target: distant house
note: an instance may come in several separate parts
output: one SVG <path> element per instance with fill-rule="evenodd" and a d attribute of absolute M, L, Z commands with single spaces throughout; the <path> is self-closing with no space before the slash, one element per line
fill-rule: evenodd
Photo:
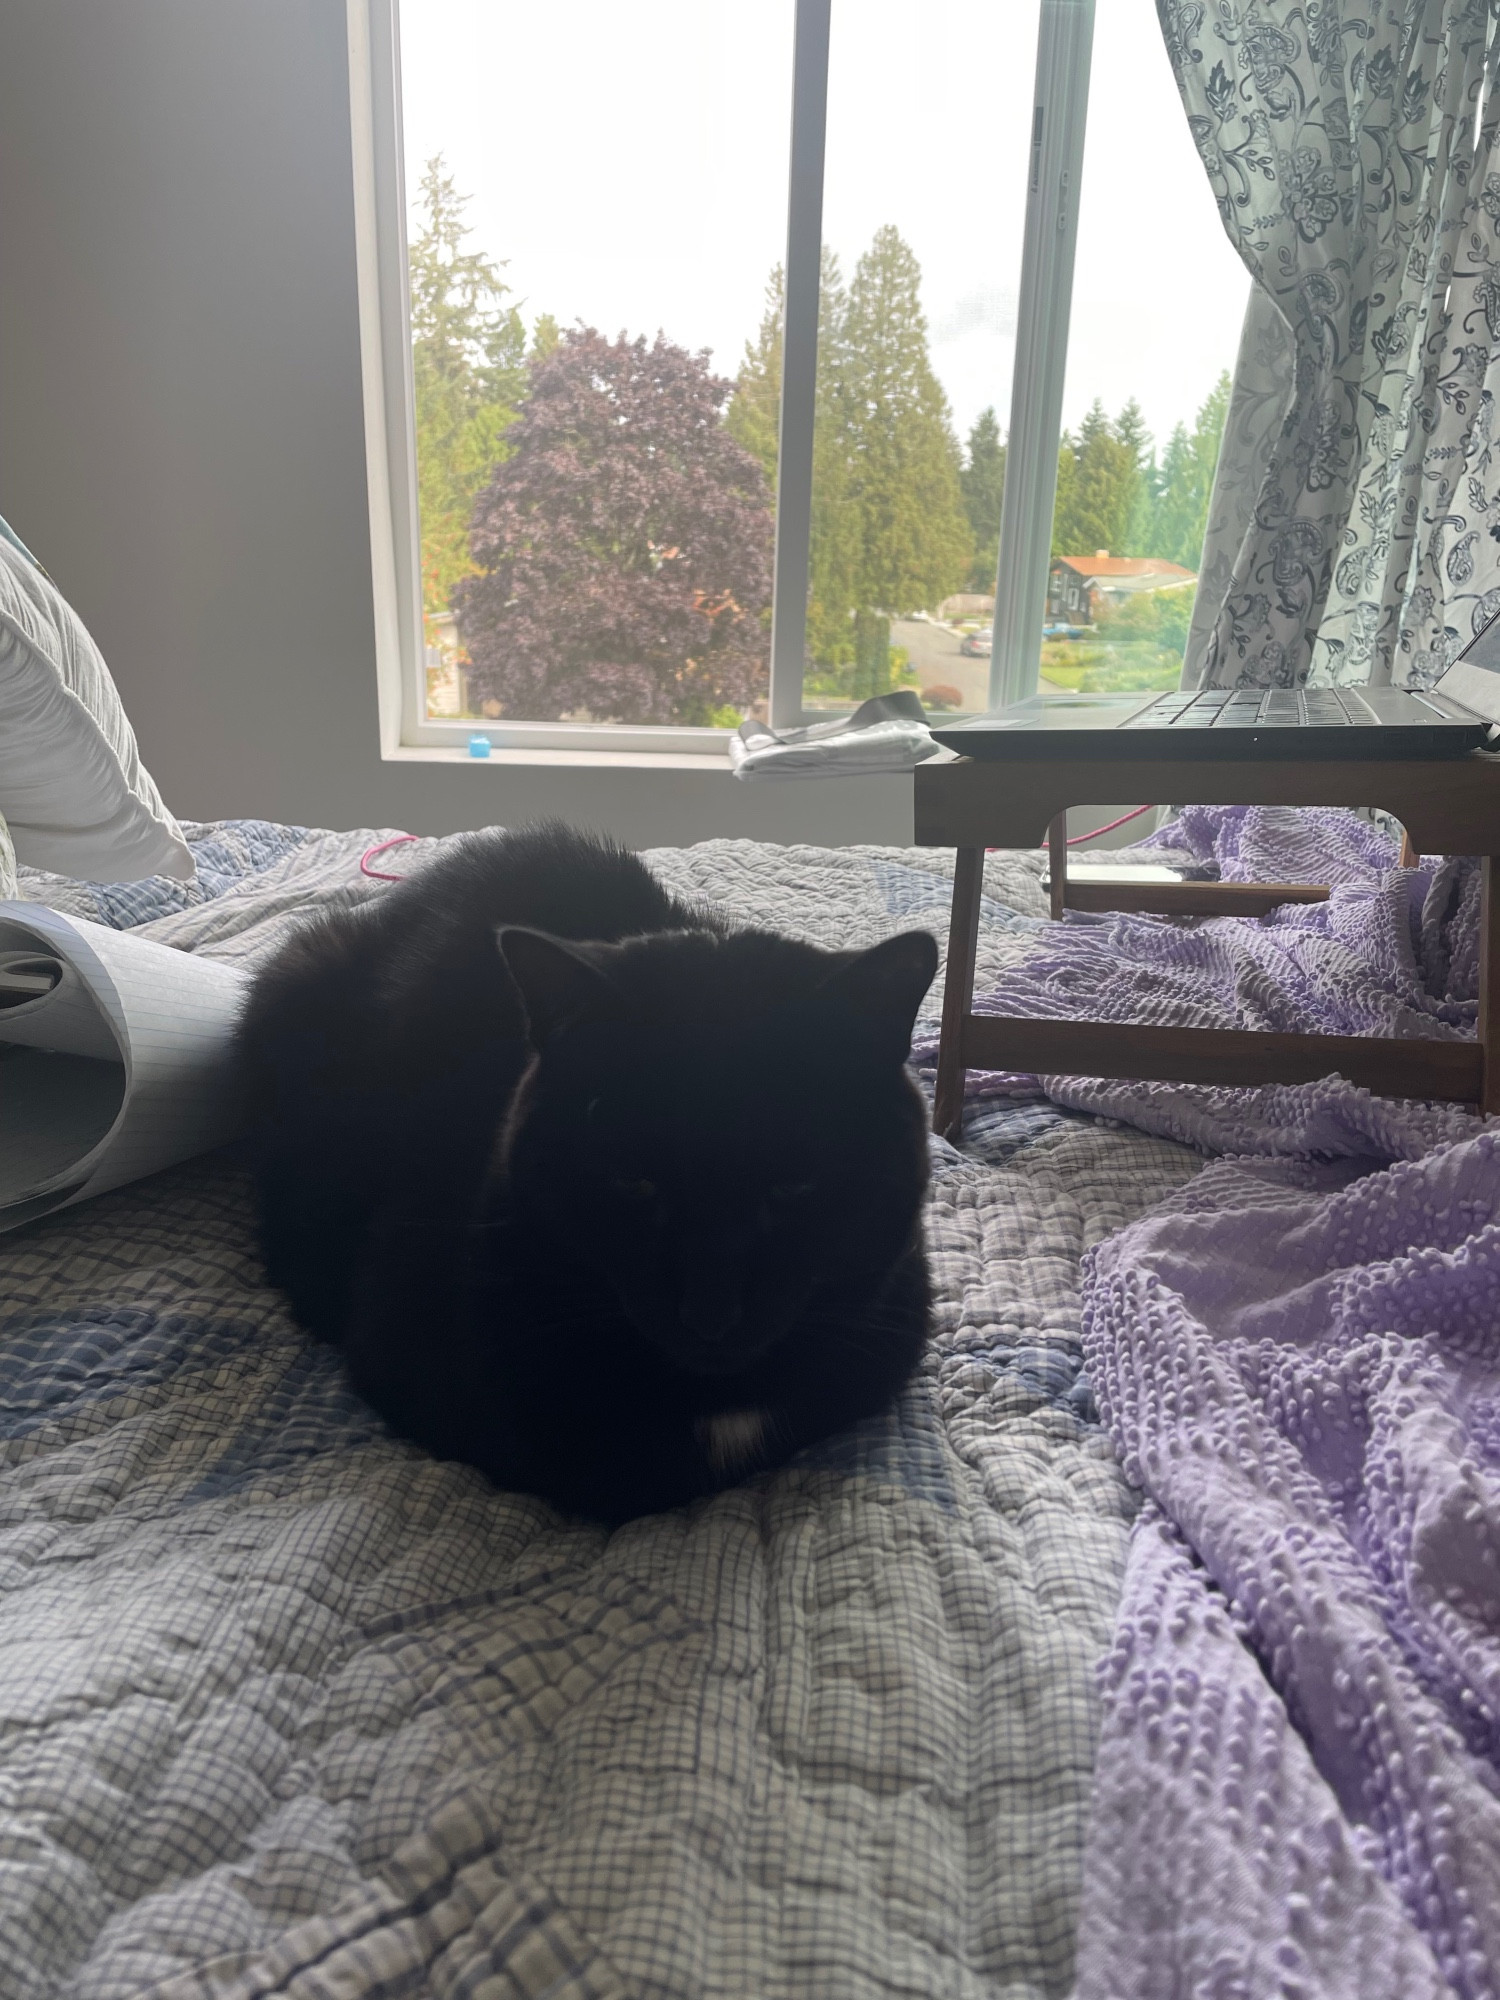
<path fill-rule="evenodd" d="M 943 600 L 937 607 L 937 615 L 941 620 L 954 622 L 973 617 L 991 617 L 996 604 L 993 594 L 967 593 L 956 593 Z"/>
<path fill-rule="evenodd" d="M 1185 588 L 1196 583 L 1196 574 L 1180 565 L 1156 557 L 1122 558 L 1101 550 L 1092 556 L 1054 557 L 1050 567 L 1045 617 L 1048 624 L 1093 623 L 1101 606 L 1116 605 L 1141 592 Z"/>

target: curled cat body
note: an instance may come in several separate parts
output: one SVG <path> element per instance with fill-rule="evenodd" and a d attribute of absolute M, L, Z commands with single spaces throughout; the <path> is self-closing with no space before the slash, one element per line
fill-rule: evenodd
<path fill-rule="evenodd" d="M 919 1217 L 928 1169 L 923 1104 L 904 1068 L 915 1013 L 935 971 L 936 947 L 927 933 L 906 933 L 864 951 L 833 952 L 764 931 L 736 929 L 669 896 L 639 860 L 614 844 L 550 825 L 468 837 L 372 903 L 310 919 L 257 974 L 239 1030 L 238 1051 L 256 1116 L 259 1225 L 268 1272 L 304 1328 L 341 1348 L 354 1387 L 400 1435 L 568 1510 L 613 1522 L 676 1505 L 734 1483 L 891 1404 L 916 1367 L 927 1335 L 928 1288 Z"/>

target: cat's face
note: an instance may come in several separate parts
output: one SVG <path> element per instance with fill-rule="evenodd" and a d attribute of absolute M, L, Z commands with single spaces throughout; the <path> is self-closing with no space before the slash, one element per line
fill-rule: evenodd
<path fill-rule="evenodd" d="M 539 1057 L 518 1098 L 506 1147 L 511 1186 L 523 1205 L 566 1215 L 568 1241 L 606 1279 L 634 1328 L 680 1368 L 703 1376 L 730 1375 L 764 1357 L 809 1313 L 833 1316 L 871 1290 L 910 1244 L 927 1172 L 922 1104 L 902 1069 L 915 1010 L 933 974 L 936 947 L 925 933 L 895 939 L 862 955 L 816 954 L 803 946 L 768 972 L 748 939 L 663 937 L 620 948 L 569 948 L 533 933 L 506 932 L 506 958 L 526 1002 Z"/>

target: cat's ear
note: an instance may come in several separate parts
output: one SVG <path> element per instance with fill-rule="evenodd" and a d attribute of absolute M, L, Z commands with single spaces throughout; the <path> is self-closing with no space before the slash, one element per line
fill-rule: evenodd
<path fill-rule="evenodd" d="M 571 946 L 544 933 L 513 926 L 501 929 L 497 939 L 502 958 L 520 994 L 526 1016 L 528 1037 L 538 1051 L 560 1030 L 587 1021 L 617 1016 L 621 1010 L 619 995 L 607 977 Z"/>
<path fill-rule="evenodd" d="M 848 959 L 834 970 L 819 989 L 819 998 L 868 1027 L 880 1053 L 896 1062 L 906 1060 L 916 1013 L 935 975 L 938 959 L 936 940 L 924 930 L 897 935 Z"/>

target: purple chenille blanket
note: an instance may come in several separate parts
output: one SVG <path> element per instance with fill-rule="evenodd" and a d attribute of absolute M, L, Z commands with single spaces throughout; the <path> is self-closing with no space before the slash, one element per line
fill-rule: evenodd
<path fill-rule="evenodd" d="M 1153 837 L 1120 857 L 1165 860 L 1220 879 L 1328 882 L 1333 892 L 1327 904 L 1285 906 L 1265 919 L 1220 918 L 1180 924 L 1140 916 L 1070 914 L 1064 923 L 1038 927 L 1036 948 L 973 1004 L 975 1012 L 1200 1026 L 1444 1038 L 1472 1037 L 1477 1009 L 1479 868 L 1473 860 L 1428 858 L 1415 870 L 1398 869 L 1396 839 L 1349 811 L 1326 809 L 1189 807 Z M 1333 1076 L 1313 1085 L 1242 1090 L 971 1071 L 969 1096 L 1044 1094 L 1059 1104 L 1110 1117 L 1215 1153 L 1347 1154 L 1386 1159 L 1420 1152 L 1471 1127 L 1464 1111 L 1385 1103 Z M 914 1049 L 919 1066 L 936 1061 L 935 1039 Z"/>
<path fill-rule="evenodd" d="M 1077 2000 L 1253 1999 L 1274 1994 L 1396 2000 L 1451 1993 L 1472 2000 L 1500 1994 L 1500 1121 L 1472 1121 L 1468 1138 L 1361 1177 L 1355 1161 L 1224 1160 L 1093 1253 L 1086 1268 L 1084 1342 L 1089 1374 L 1127 1475 L 1148 1497 L 1133 1538 L 1113 1647 L 1103 1666 L 1104 1718 L 1081 1909 Z"/>
<path fill-rule="evenodd" d="M 1030 1090 L 1225 1154 L 1166 1203 L 1093 1251 L 1084 1273 L 1086 1367 L 1127 1477 L 1143 1492 L 1113 1647 L 1103 1666 L 1104 1717 L 1081 1912 L 1077 2000 L 1260 2000 L 1260 1996 L 1500 2000 L 1500 1124 L 1459 1108 L 1381 1101 L 1338 1080 L 1250 1092 L 1056 1078 L 978 1078 L 976 1092 Z M 1146 846 L 1226 879 L 1329 879 L 1334 897 L 1259 921 L 1222 919 L 1185 927 L 1136 918 L 1070 919 L 978 1006 L 998 1011 L 1396 1034 L 1471 1034 L 1477 985 L 1477 867 L 1455 859 L 1400 872 L 1391 839 L 1349 813 L 1190 809 Z"/>

